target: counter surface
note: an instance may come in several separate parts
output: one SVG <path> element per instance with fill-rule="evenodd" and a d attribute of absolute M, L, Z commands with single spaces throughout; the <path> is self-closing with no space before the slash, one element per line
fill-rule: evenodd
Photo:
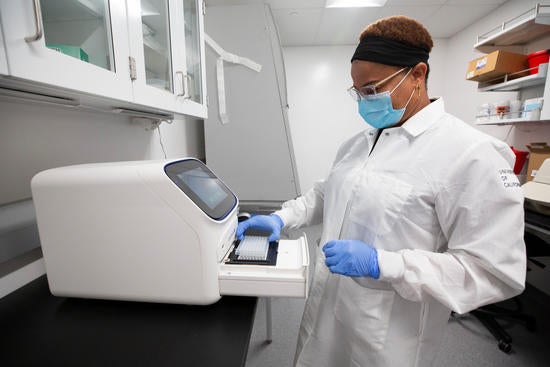
<path fill-rule="evenodd" d="M 2 366 L 115 366 L 244 366 L 254 319 L 257 297 L 224 297 L 214 305 L 198 306 L 82 299 L 55 297 L 49 291 L 46 276 L 42 276 L 0 300 L 0 329 L 2 336 L 0 347 L 0 360 Z"/>

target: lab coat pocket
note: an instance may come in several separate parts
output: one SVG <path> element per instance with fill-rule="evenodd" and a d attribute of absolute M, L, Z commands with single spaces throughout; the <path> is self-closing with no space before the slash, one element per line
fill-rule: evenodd
<path fill-rule="evenodd" d="M 412 191 L 412 185 L 394 178 L 376 173 L 365 174 L 361 179 L 361 183 L 354 195 L 349 215 L 350 221 L 367 228 L 370 233 L 376 236 L 381 236 L 391 231 L 396 220 L 401 216 L 404 205 L 407 201 Z"/>
<path fill-rule="evenodd" d="M 358 340 L 360 344 L 369 346 L 374 350 L 379 350 L 383 348 L 385 343 L 395 294 L 394 290 L 382 290 L 363 287 L 355 282 L 350 277 L 340 277 L 334 311 L 335 317 L 342 325 L 345 329 L 350 330 L 354 339 Z"/>

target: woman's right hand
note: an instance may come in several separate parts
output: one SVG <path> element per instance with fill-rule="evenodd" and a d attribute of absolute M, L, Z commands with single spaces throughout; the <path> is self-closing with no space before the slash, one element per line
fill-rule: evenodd
<path fill-rule="evenodd" d="M 255 229 L 267 231 L 271 233 L 270 237 L 268 239 L 269 242 L 275 241 L 279 239 L 281 230 L 283 228 L 284 224 L 282 220 L 279 216 L 275 214 L 269 215 L 258 215 L 254 216 L 249 219 L 238 224 L 236 235 L 237 239 L 242 240 L 244 237 L 244 233 L 249 229 Z"/>

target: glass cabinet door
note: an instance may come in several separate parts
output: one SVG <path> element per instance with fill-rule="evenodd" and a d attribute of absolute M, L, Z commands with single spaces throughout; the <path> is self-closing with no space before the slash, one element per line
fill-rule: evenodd
<path fill-rule="evenodd" d="M 172 60 L 171 49 L 169 4 L 167 0 L 141 0 L 141 13 L 142 33 L 146 84 L 161 89 L 171 92 L 174 91 L 172 79 Z"/>
<path fill-rule="evenodd" d="M 186 96 L 191 100 L 198 103 L 202 103 L 202 74 L 200 38 L 200 18 L 202 15 L 198 8 L 196 0 L 184 0 L 184 16 L 186 57 L 187 85 Z"/>
<path fill-rule="evenodd" d="M 206 117 L 207 109 L 203 102 L 204 84 L 204 72 L 202 64 L 204 48 L 201 44 L 202 40 L 202 2 L 182 0 L 127 0 L 129 17 L 129 36 L 131 57 L 135 58 L 136 68 L 136 76 L 133 82 L 134 101 L 139 104 L 151 106 L 163 110 L 200 117 Z"/>
<path fill-rule="evenodd" d="M 109 0 L 40 0 L 44 35 L 46 47 L 77 59 L 111 71 L 115 71 L 115 67 L 113 55 L 113 47 L 109 4 Z"/>
<path fill-rule="evenodd" d="M 13 77 L 87 94 L 124 101 L 132 101 L 132 84 L 128 65 L 129 55 L 126 2 L 121 0 L 19 0 L 17 1 L 0 1 L 0 12 L 2 16 L 2 27 L 9 73 Z"/>
<path fill-rule="evenodd" d="M 129 17 L 128 30 L 131 58 L 135 60 L 136 73 L 133 84 L 134 103 L 151 106 L 168 111 L 175 111 L 178 95 L 181 95 L 182 83 L 178 66 L 180 57 L 176 45 L 175 36 L 177 7 L 180 0 L 126 0 Z"/>

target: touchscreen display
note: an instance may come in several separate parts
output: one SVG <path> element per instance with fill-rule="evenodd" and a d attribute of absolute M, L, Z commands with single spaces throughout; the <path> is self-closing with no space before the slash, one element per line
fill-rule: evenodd
<path fill-rule="evenodd" d="M 166 165 L 164 169 L 168 177 L 206 214 L 216 220 L 224 219 L 233 209 L 237 204 L 237 198 L 221 180 L 203 163 L 195 159 L 184 159 L 186 160 L 176 161 Z"/>
<path fill-rule="evenodd" d="M 228 196 L 219 184 L 217 178 L 210 177 L 209 174 L 202 169 L 198 167 L 188 171 L 179 173 L 178 176 L 210 209 L 216 208 Z"/>

